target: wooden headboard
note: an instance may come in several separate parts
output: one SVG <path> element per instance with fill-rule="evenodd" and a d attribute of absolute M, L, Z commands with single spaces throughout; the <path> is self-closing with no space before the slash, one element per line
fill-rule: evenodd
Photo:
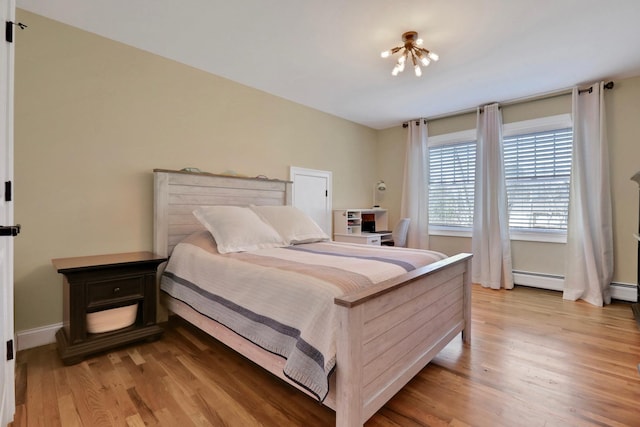
<path fill-rule="evenodd" d="M 190 234 L 203 228 L 191 212 L 199 206 L 224 205 L 246 206 L 250 204 L 259 205 L 291 205 L 292 182 L 280 180 L 238 177 L 203 173 L 154 169 L 154 252 L 163 256 L 169 256 L 177 243 Z"/>

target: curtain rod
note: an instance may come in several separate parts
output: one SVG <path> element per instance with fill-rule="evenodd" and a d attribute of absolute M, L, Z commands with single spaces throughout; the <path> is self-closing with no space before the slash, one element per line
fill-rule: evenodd
<path fill-rule="evenodd" d="M 410 120 L 406 122 L 402 123 L 402 127 L 405 128 L 407 128 L 409 124 L 409 122 L 415 121 L 416 126 L 418 126 L 420 125 L 420 121 L 422 120 L 425 125 L 427 124 L 427 119 L 425 118 L 426 119 L 418 119 Z"/>
<path fill-rule="evenodd" d="M 572 93 L 573 87 L 566 88 L 541 94 L 513 99 L 498 103 L 502 106 L 507 106 L 526 102 L 530 102 L 544 99 L 548 99 L 569 94 Z M 473 107 L 467 109 L 455 111 L 451 113 L 447 113 L 430 117 L 424 119 L 425 122 L 445 118 L 453 117 L 476 112 L 478 107 Z M 604 89 L 614 89 L 614 83 L 612 80 L 604 84 Z M 414 121 L 419 122 L 420 118 L 401 123 L 403 128 L 407 128 L 409 122 Z M 587 89 L 579 90 L 579 94 L 586 92 L 591 93 L 593 89 L 590 87 Z"/>
<path fill-rule="evenodd" d="M 614 81 L 610 81 L 606 83 L 603 85 L 604 89 L 613 89 L 614 85 Z M 592 93 L 593 89 L 593 85 L 592 85 L 587 89 L 583 89 L 578 91 L 579 94 L 586 93 Z"/>

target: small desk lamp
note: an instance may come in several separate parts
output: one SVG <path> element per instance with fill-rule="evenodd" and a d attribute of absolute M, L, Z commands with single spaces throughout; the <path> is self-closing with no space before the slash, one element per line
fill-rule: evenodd
<path fill-rule="evenodd" d="M 383 192 L 386 190 L 386 186 L 385 181 L 381 180 L 379 181 L 378 181 L 374 187 L 373 194 L 373 208 L 380 208 L 380 207 L 377 200 L 378 192 Z"/>

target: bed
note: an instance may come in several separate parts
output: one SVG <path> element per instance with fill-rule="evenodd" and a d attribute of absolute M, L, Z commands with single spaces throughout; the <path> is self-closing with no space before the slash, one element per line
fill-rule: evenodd
<path fill-rule="evenodd" d="M 464 343 L 470 344 L 471 320 L 471 295 L 470 288 L 471 254 L 461 254 L 436 260 L 422 267 L 419 251 L 407 249 L 382 249 L 350 244 L 317 241 L 288 247 L 262 248 L 254 252 L 233 254 L 237 262 L 265 264 L 263 260 L 282 256 L 295 262 L 300 255 L 306 264 L 310 256 L 340 260 L 353 256 L 366 262 L 375 257 L 377 263 L 393 264 L 396 272 L 375 274 L 369 286 L 337 291 L 318 317 L 335 316 L 336 326 L 329 347 L 335 347 L 334 361 L 323 358 L 327 384 L 325 388 L 316 389 L 293 374 L 287 359 L 259 341 L 246 339 L 219 322 L 166 283 L 179 282 L 183 274 L 173 272 L 171 266 L 163 275 L 163 290 L 160 294 L 160 317 L 167 317 L 167 311 L 180 316 L 283 380 L 335 410 L 337 427 L 361 426 L 395 394 L 456 336 L 461 335 Z M 189 255 L 181 255 L 182 247 L 190 248 L 199 254 L 214 253 L 215 241 L 192 213 L 197 208 L 224 206 L 291 206 L 291 181 L 222 176 L 213 174 L 155 169 L 154 177 L 154 252 L 170 257 L 178 245 L 173 261 L 176 266 L 180 259 L 190 260 Z M 376 270 L 378 264 L 368 264 L 364 269 Z M 250 272 L 264 266 L 249 266 Z M 297 265 L 295 271 L 292 275 L 301 274 Z M 317 261 L 332 263 L 347 261 Z"/>

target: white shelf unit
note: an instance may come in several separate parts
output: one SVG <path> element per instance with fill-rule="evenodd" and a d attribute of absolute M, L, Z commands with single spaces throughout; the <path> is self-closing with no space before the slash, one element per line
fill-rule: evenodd
<path fill-rule="evenodd" d="M 380 231 L 388 231 L 388 217 L 386 209 L 340 209 L 334 211 L 334 241 L 368 244 L 373 245 L 380 245 L 381 240 L 388 236 L 389 233 L 377 233 Z"/>
<path fill-rule="evenodd" d="M 346 234 L 360 234 L 362 226 L 362 219 L 360 211 L 345 210 L 346 222 L 346 228 L 344 229 Z"/>

